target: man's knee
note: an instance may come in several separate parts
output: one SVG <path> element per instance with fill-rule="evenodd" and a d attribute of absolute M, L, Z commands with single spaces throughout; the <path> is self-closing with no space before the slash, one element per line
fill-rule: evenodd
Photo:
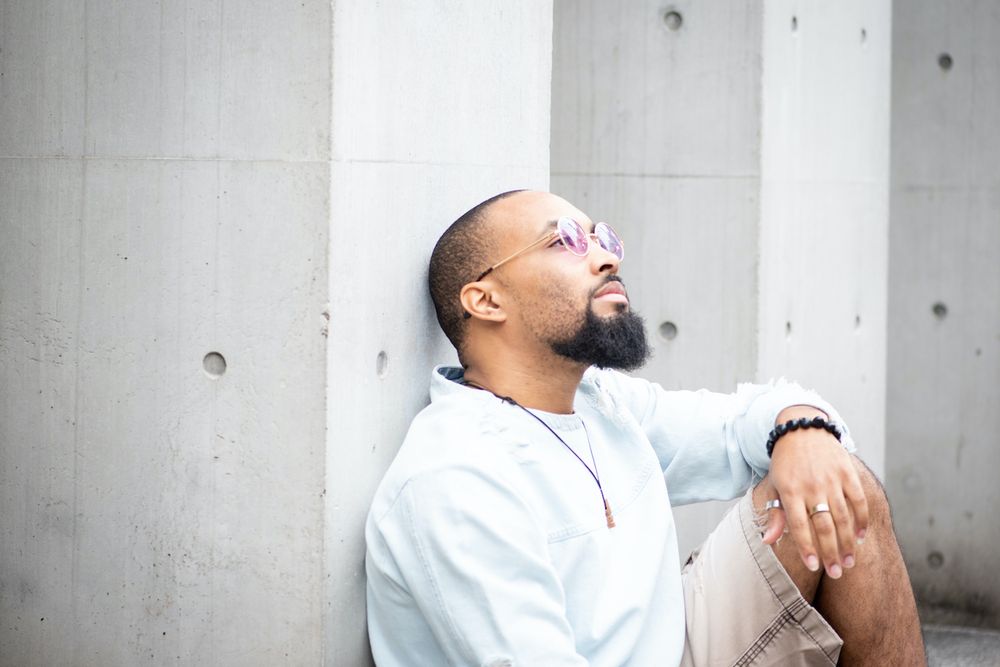
<path fill-rule="evenodd" d="M 869 467 L 856 455 L 851 455 L 859 474 L 862 488 L 864 492 L 868 506 L 870 523 L 878 522 L 887 524 L 891 527 L 892 523 L 891 516 L 891 508 L 883 484 Z"/>

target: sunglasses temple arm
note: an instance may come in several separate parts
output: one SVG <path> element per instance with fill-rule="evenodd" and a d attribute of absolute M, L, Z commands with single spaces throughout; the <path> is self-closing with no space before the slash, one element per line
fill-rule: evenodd
<path fill-rule="evenodd" d="M 480 280 L 497 268 L 520 255 L 543 243 L 555 238 L 558 234 L 554 232 L 537 240 L 528 246 L 518 251 L 494 264 L 475 280 Z"/>

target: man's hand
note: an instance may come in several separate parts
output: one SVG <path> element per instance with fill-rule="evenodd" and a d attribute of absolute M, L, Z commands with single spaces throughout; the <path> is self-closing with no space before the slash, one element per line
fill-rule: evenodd
<path fill-rule="evenodd" d="M 774 447 L 770 472 L 765 481 L 773 486 L 774 493 L 768 496 L 780 498 L 782 510 L 769 511 L 767 528 L 764 534 L 764 543 L 773 544 L 782 536 L 787 522 L 790 534 L 798 547 L 802 560 L 811 571 L 819 570 L 821 562 L 830 578 L 840 578 L 844 568 L 854 567 L 856 545 L 862 542 L 868 526 L 868 507 L 859 476 L 850 455 L 833 435 L 822 429 L 800 429 L 789 432 L 780 438 Z M 827 416 L 811 406 L 793 406 L 782 411 L 775 422 L 780 423 L 802 417 Z M 829 511 L 813 511 L 823 504 L 829 506 Z"/>

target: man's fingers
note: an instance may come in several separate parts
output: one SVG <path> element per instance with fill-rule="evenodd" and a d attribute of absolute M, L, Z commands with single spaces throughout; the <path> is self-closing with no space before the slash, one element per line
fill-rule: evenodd
<path fill-rule="evenodd" d="M 808 569 L 815 572 L 820 569 L 820 562 L 813 539 L 813 532 L 804 505 L 798 502 L 788 504 L 785 509 L 791 534 L 799 550 L 800 556 Z"/>
<path fill-rule="evenodd" d="M 830 503 L 832 516 L 836 529 L 836 535 L 838 543 L 838 559 L 843 568 L 850 568 L 854 566 L 855 541 L 855 534 L 853 529 L 854 523 L 853 515 L 843 495 L 838 495 L 835 499 L 831 499 Z"/>
<path fill-rule="evenodd" d="M 766 509 L 767 522 L 767 526 L 763 536 L 763 542 L 769 545 L 773 545 L 780 539 L 784 532 L 786 521 L 785 512 L 779 507 Z"/>
<path fill-rule="evenodd" d="M 817 507 L 824 506 L 828 507 L 827 503 L 815 503 L 809 512 L 813 530 L 816 535 L 820 558 L 828 575 L 835 579 L 840 577 L 842 573 L 839 557 L 839 553 L 835 523 L 829 510 L 816 511 Z"/>
<path fill-rule="evenodd" d="M 855 541 L 860 545 L 868 528 L 869 516 L 867 500 L 859 476 L 855 470 L 852 477 L 844 487 L 844 493 L 850 503 L 853 512 L 854 522 L 853 528 Z"/>

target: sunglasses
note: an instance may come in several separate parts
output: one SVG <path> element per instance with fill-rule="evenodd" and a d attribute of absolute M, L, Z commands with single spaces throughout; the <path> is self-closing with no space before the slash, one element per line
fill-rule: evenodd
<path fill-rule="evenodd" d="M 624 254 L 624 248 L 623 243 L 611 226 L 601 221 L 595 225 L 593 232 L 588 233 L 581 224 L 572 218 L 563 216 L 556 221 L 555 230 L 547 234 L 530 244 L 491 266 L 478 276 L 474 282 L 480 280 L 502 265 L 524 253 L 538 246 L 558 239 L 567 250 L 577 256 L 584 257 L 590 252 L 590 237 L 595 238 L 599 246 L 606 251 L 616 256 L 619 261 L 623 260 Z"/>

